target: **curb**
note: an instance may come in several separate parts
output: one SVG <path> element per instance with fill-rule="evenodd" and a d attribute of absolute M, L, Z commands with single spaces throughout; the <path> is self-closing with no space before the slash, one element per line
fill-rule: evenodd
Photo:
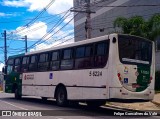
<path fill-rule="evenodd" d="M 103 106 L 108 107 L 115 108 L 123 110 L 130 111 L 136 110 L 138 109 L 128 108 L 120 106 L 117 106 L 113 104 L 106 104 Z"/>
<path fill-rule="evenodd" d="M 155 101 L 151 101 L 152 103 L 160 107 L 160 103 Z"/>
<path fill-rule="evenodd" d="M 148 111 L 146 110 L 142 110 L 135 108 L 128 108 L 121 106 L 117 106 L 113 104 L 105 104 L 106 107 L 108 107 L 120 109 L 124 111 L 133 111 L 142 112 L 146 112 Z M 160 112 L 158 112 L 157 113 L 160 117 Z M 160 103 L 158 103 L 158 106 L 160 106 Z M 151 111 L 149 110 L 148 110 L 149 113 Z M 156 103 L 158 102 L 153 102 Z"/>
<path fill-rule="evenodd" d="M 131 111 L 135 110 L 134 111 L 136 110 L 137 111 L 142 111 L 144 110 L 140 110 L 135 108 L 128 108 L 130 107 L 126 108 L 128 107 L 119 106 L 112 104 L 106 104 L 105 106 L 113 107 L 114 108 L 126 110 Z"/>

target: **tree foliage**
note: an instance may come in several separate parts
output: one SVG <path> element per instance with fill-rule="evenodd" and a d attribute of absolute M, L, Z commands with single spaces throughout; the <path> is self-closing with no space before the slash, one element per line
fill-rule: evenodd
<path fill-rule="evenodd" d="M 117 17 L 119 18 L 115 19 L 114 24 L 115 29 L 116 27 L 120 27 L 122 30 L 124 34 L 128 34 L 135 35 L 147 38 L 151 40 L 153 40 L 158 36 L 160 35 L 160 14 L 154 14 L 150 19 L 146 20 L 141 16 L 136 16 L 129 18 L 121 17 Z"/>

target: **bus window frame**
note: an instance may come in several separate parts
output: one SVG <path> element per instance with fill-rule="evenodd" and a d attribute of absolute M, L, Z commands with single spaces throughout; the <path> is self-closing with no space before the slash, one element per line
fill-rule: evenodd
<path fill-rule="evenodd" d="M 132 39 L 138 40 L 137 39 L 144 42 L 144 41 L 150 43 L 151 43 L 151 54 L 149 55 L 151 55 L 149 60 L 149 64 L 141 63 L 133 62 L 125 61 L 121 60 L 124 59 L 120 56 L 120 52 L 119 41 L 121 38 L 126 38 L 124 39 L 130 38 L 130 36 L 124 35 L 118 35 L 118 52 L 119 50 L 118 54 L 119 60 L 122 64 L 134 65 L 145 66 L 151 66 L 152 62 L 152 55 L 153 51 L 152 53 L 153 45 L 152 41 L 147 40 L 147 39 L 135 36 L 132 36 Z M 143 60 L 138 60 L 141 61 Z"/>
<path fill-rule="evenodd" d="M 9 59 L 8 58 L 6 69 L 6 74 L 8 75 L 12 72 L 14 71 L 14 58 L 13 58 Z M 13 60 L 13 64 L 8 64 L 8 62 L 9 60 Z M 9 71 L 8 68 L 12 66 L 12 69 L 11 67 Z"/>
<path fill-rule="evenodd" d="M 21 72 L 28 72 L 29 62 L 29 58 L 31 58 L 27 55 L 25 56 L 23 56 L 22 59 L 21 64 Z M 23 59 L 26 58 L 27 58 L 25 64 L 23 64 Z M 26 66 L 26 70 L 24 69 L 22 69 L 25 65 Z"/>
<path fill-rule="evenodd" d="M 53 51 L 51 51 L 50 54 L 50 64 L 49 68 L 51 71 L 55 71 L 60 70 L 61 58 L 61 51 L 59 50 L 55 50 Z M 54 52 L 57 52 L 58 54 L 57 59 L 55 60 L 52 59 L 53 55 Z M 54 69 L 52 69 L 52 66 L 54 62 L 58 62 L 58 67 L 57 67 Z"/>
<path fill-rule="evenodd" d="M 102 41 L 96 42 L 94 44 L 94 52 L 93 50 L 94 54 L 94 66 L 93 68 L 103 68 L 107 65 L 109 56 L 110 44 L 110 39 L 107 39 Z M 106 48 L 106 54 L 102 55 L 98 55 L 96 54 L 97 52 L 96 53 L 97 45 L 102 43 L 105 43 L 107 47 Z M 101 66 L 95 66 L 97 63 L 95 63 L 96 61 L 95 62 L 96 58 L 98 58 L 99 57 L 107 57 L 105 59 L 105 63 Z"/>
<path fill-rule="evenodd" d="M 93 67 L 94 63 L 94 44 L 92 43 L 88 43 L 90 44 L 85 44 L 77 46 L 75 46 L 75 51 L 74 64 L 74 68 L 75 70 L 86 69 L 91 69 L 95 67 Z M 84 59 L 85 62 L 86 59 L 93 60 L 91 62 L 91 66 L 85 66 L 79 67 L 78 65 L 80 64 L 78 63 L 81 59 L 82 63 Z M 84 47 L 84 54 L 83 55 L 85 56 L 81 57 L 76 57 L 77 53 L 76 55 L 77 51 L 77 48 L 81 48 L 79 47 Z M 90 56 L 86 56 L 86 47 L 91 47 Z"/>
<path fill-rule="evenodd" d="M 28 68 L 28 72 L 33 72 L 37 71 L 38 66 L 37 68 L 38 60 L 38 54 L 33 54 L 29 56 L 29 61 Z M 36 56 L 35 62 L 33 63 L 31 63 L 31 60 L 32 56 Z M 30 65 L 35 65 L 34 69 L 32 69 L 34 70 L 30 69 Z"/>
<path fill-rule="evenodd" d="M 21 59 L 23 58 L 19 57 L 15 57 L 17 58 L 14 58 L 14 70 L 12 71 L 19 73 L 21 72 Z M 19 64 L 16 64 L 16 60 L 19 59 Z"/>
<path fill-rule="evenodd" d="M 75 63 L 74 53 L 75 49 L 74 51 L 75 48 L 73 47 L 69 47 L 67 48 L 61 49 L 60 54 L 60 70 L 73 70 L 74 68 L 74 61 Z M 71 61 L 72 63 L 72 67 L 70 68 L 62 68 L 62 62 L 65 61 Z M 71 50 L 71 53 L 70 58 L 65 59 L 67 58 L 64 59 L 64 50 Z"/>
<path fill-rule="evenodd" d="M 50 53 L 48 52 L 43 52 L 37 55 L 38 56 L 37 61 L 38 59 L 37 64 L 37 70 L 43 72 L 44 71 L 48 71 L 49 69 L 50 55 Z M 40 61 L 40 55 L 45 55 L 45 61 L 41 62 Z M 46 57 L 46 55 L 47 55 L 47 56 Z"/>

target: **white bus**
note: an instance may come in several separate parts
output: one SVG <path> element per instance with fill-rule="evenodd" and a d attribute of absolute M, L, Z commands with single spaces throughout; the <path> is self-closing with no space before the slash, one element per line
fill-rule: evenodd
<path fill-rule="evenodd" d="M 108 100 L 114 100 L 121 101 L 125 100 L 130 101 L 136 101 L 141 100 L 148 101 L 153 99 L 154 95 L 155 71 L 155 47 L 153 42 L 143 38 L 135 36 L 119 34 L 111 34 L 70 44 L 51 48 L 47 49 L 9 57 L 7 63 L 6 70 L 7 68 L 5 80 L 6 81 L 5 90 L 8 93 L 15 93 L 15 98 L 19 98 L 26 95 L 29 96 L 35 96 L 42 97 L 42 99 L 55 98 L 58 105 L 63 107 L 69 100 L 78 101 L 85 101 L 88 105 L 93 106 L 99 106 L 104 104 Z"/>

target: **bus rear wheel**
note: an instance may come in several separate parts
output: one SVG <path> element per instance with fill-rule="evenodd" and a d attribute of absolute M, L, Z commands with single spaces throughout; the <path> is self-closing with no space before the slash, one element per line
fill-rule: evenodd
<path fill-rule="evenodd" d="M 66 106 L 68 101 L 67 100 L 67 92 L 65 88 L 61 86 L 61 87 L 58 88 L 56 94 L 56 102 L 58 106 Z"/>
<path fill-rule="evenodd" d="M 21 99 L 21 94 L 19 94 L 19 91 L 17 87 L 15 90 L 15 99 Z"/>

